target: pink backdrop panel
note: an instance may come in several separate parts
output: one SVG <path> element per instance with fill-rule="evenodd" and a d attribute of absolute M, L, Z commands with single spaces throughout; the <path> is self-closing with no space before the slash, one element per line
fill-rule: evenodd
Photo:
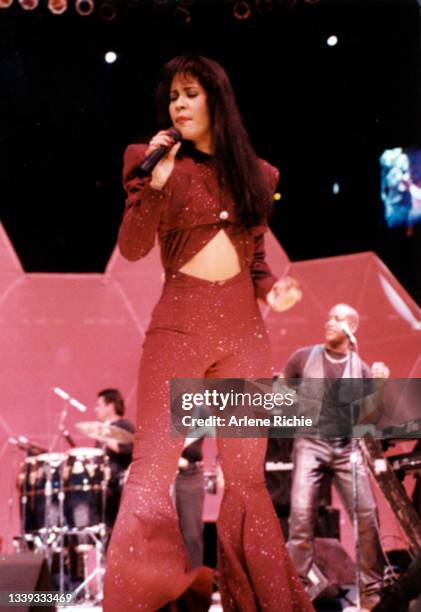
<path fill-rule="evenodd" d="M 89 407 L 85 415 L 70 407 L 65 424 L 80 445 L 91 446 L 93 442 L 77 433 L 75 422 L 96 419 L 92 407 L 99 389 L 111 386 L 120 388 L 126 398 L 128 418 L 135 419 L 137 373 L 142 344 L 153 306 L 159 297 L 164 278 L 157 246 L 146 258 L 134 263 L 126 262 L 115 249 L 104 274 L 25 274 L 4 231 L 0 225 L 0 357 L 2 400 L 0 411 L 0 533 L 9 543 L 11 536 L 19 532 L 18 498 L 15 483 L 23 453 L 8 442 L 10 437 L 22 435 L 43 446 L 65 451 L 66 442 L 58 438 L 58 424 L 64 403 L 51 391 L 54 386 L 62 388 Z M 298 347 L 322 341 L 325 312 L 336 302 L 348 302 L 361 311 L 360 346 L 361 354 L 368 362 L 383 358 L 390 366 L 394 376 L 421 376 L 419 309 L 377 257 L 370 253 L 303 262 L 291 263 L 272 234 L 268 233 L 266 242 L 269 263 L 276 275 L 289 274 L 299 279 L 303 292 L 303 299 L 296 307 L 278 315 L 262 304 L 262 311 L 272 340 L 275 369 L 281 370 L 292 351 Z M 399 536 L 399 530 L 380 496 L 383 532 L 390 541 Z M 219 496 L 207 496 L 204 515 L 208 520 L 216 517 L 220 500 Z M 212 467 L 216 444 L 209 439 L 206 445 L 206 466 Z"/>
<path fill-rule="evenodd" d="M 339 302 L 348 303 L 360 312 L 361 320 L 358 336 L 360 353 L 367 362 L 385 360 L 390 367 L 393 377 L 421 376 L 420 348 L 421 344 L 421 316 L 419 308 L 375 254 L 368 252 L 359 254 L 292 263 L 287 273 L 299 280 L 303 295 L 301 302 L 285 313 L 267 312 L 266 319 L 272 341 L 275 368 L 281 371 L 292 352 L 300 347 L 323 341 L 325 315 L 333 305 Z"/>

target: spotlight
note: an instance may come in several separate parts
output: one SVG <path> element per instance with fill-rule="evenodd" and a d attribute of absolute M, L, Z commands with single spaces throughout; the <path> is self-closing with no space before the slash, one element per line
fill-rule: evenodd
<path fill-rule="evenodd" d="M 12 5 L 13 1 L 14 0 L 0 0 L 0 9 L 4 8 L 4 9 L 8 8 Z"/>
<path fill-rule="evenodd" d="M 64 13 L 67 9 L 68 8 L 68 4 L 67 0 L 48 0 L 48 9 L 54 14 L 60 14 Z"/>
<path fill-rule="evenodd" d="M 233 8 L 233 15 L 236 19 L 240 20 L 244 20 L 249 18 L 251 14 L 251 8 L 249 4 L 246 0 L 238 0 L 235 4 Z"/>
<path fill-rule="evenodd" d="M 333 47 L 337 45 L 338 43 L 338 37 L 335 35 L 331 35 L 327 40 L 326 42 L 328 46 Z"/>
<path fill-rule="evenodd" d="M 75 7 L 75 9 L 78 14 L 82 16 L 87 16 L 91 14 L 94 10 L 94 1 L 92 0 L 76 0 Z"/>
<path fill-rule="evenodd" d="M 116 52 L 110 51 L 105 54 L 105 59 L 106 63 L 110 64 L 114 63 L 117 59 L 117 54 L 115 53 Z"/>
<path fill-rule="evenodd" d="M 175 22 L 179 25 L 183 25 L 187 24 L 191 22 L 191 15 L 188 9 L 181 6 L 179 6 L 174 10 L 173 15 Z"/>
<path fill-rule="evenodd" d="M 101 6 L 99 10 L 100 15 L 103 20 L 107 21 L 111 21 L 115 19 L 117 14 L 117 10 L 115 5 L 113 3 L 109 2 L 104 2 Z"/>
<path fill-rule="evenodd" d="M 256 10 L 258 13 L 263 14 L 267 14 L 271 12 L 272 10 L 272 0 L 256 0 L 256 5 L 255 3 Z"/>
<path fill-rule="evenodd" d="M 19 3 L 22 9 L 27 10 L 32 10 L 38 7 L 39 0 L 19 0 Z"/>

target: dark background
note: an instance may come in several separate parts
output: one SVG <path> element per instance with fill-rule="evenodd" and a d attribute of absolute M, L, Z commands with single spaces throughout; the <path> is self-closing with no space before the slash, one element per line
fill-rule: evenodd
<path fill-rule="evenodd" d="M 379 154 L 389 146 L 421 146 L 420 93 L 420 9 L 417 0 L 298 0 L 294 9 L 287 6 L 289 0 L 273 0 L 271 13 L 259 14 L 252 0 L 252 15 L 242 22 L 232 16 L 233 1 L 197 0 L 190 5 L 191 23 L 180 24 L 174 10 L 182 1 L 163 4 L 149 0 L 119 0 L 116 19 L 108 22 L 100 17 L 101 1 L 97 0 L 94 13 L 86 18 L 76 14 L 72 0 L 65 15 L 52 15 L 42 0 L 35 11 L 23 11 L 17 3 L 7 10 L 0 10 L 0 168 L 1 218 L 27 272 L 103 272 L 115 242 L 124 202 L 120 176 L 123 149 L 130 142 L 144 138 L 154 130 L 153 92 L 158 68 L 172 56 L 186 52 L 203 53 L 221 62 L 231 77 L 256 151 L 281 169 L 281 197 L 270 225 L 293 261 L 373 249 L 381 257 L 416 300 L 421 304 L 421 228 L 387 230 L 380 198 Z M 116 64 L 105 64 L 103 54 L 111 49 L 119 55 Z M 337 47 L 327 47 L 326 38 L 333 33 L 340 37 Z M 333 182 L 340 183 L 340 194 L 332 194 Z"/>

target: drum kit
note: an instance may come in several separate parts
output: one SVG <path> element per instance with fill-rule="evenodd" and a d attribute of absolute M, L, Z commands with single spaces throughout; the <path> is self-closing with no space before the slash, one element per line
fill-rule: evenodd
<path fill-rule="evenodd" d="M 132 443 L 133 434 L 116 426 L 95 421 L 77 423 L 76 427 L 80 432 L 102 444 L 95 448 L 75 447 L 65 452 L 39 452 L 42 448 L 30 444 L 26 445 L 26 450 L 30 453 L 22 463 L 18 479 L 22 527 L 22 542 L 25 547 L 45 554 L 54 573 L 58 576 L 58 587 L 61 592 L 70 590 L 78 582 L 73 596 L 95 603 L 102 601 L 105 551 L 110 531 L 106 524 L 106 508 L 110 474 L 107 455 L 104 450 L 106 442 L 111 439 L 123 444 Z M 82 554 L 83 561 L 82 576 L 75 582 L 70 574 L 71 556 L 77 557 L 78 553 Z M 93 572 L 88 573 L 88 554 L 94 550 L 95 559 Z"/>

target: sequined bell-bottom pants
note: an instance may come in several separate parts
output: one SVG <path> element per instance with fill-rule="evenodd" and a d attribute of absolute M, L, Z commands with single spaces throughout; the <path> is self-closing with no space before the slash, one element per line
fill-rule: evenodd
<path fill-rule="evenodd" d="M 168 277 L 160 300 L 155 308 L 144 344 L 139 376 L 137 429 L 133 461 L 108 553 L 104 605 L 105 612 L 154 611 L 177 598 L 194 584 L 201 568 L 190 569 L 169 491 L 184 441 L 170 434 L 169 385 L 171 378 L 271 377 L 271 361 L 267 335 L 257 304 L 249 271 L 243 271 L 226 282 L 207 282 L 177 272 Z M 218 522 L 218 560 L 222 601 L 225 612 L 256 612 L 263 609 L 272 612 L 301 612 L 313 609 L 286 551 L 280 528 L 264 483 L 263 465 L 266 446 L 265 438 L 243 439 L 219 438 L 218 453 L 225 480 L 225 489 Z"/>

